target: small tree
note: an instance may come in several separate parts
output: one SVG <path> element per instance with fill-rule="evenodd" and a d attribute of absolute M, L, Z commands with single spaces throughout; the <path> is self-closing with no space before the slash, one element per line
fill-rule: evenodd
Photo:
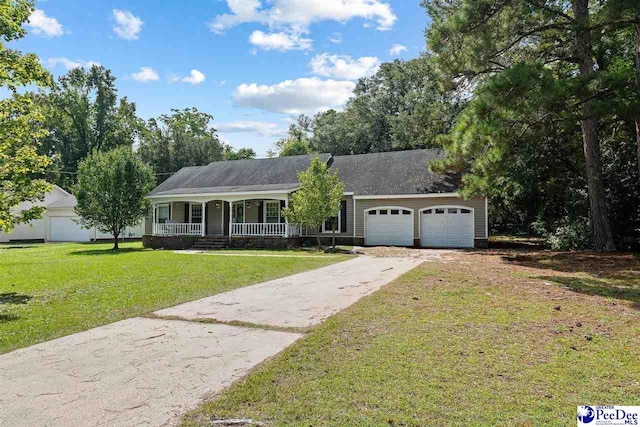
<path fill-rule="evenodd" d="M 128 226 L 135 226 L 145 215 L 148 209 L 148 201 L 145 197 L 153 188 L 155 182 L 153 172 L 150 167 L 144 164 L 137 155 L 129 147 L 121 147 L 105 152 L 95 152 L 79 163 L 76 191 L 77 202 L 76 211 L 81 218 L 81 224 L 90 227 L 95 227 L 102 232 L 111 234 L 114 238 L 114 250 L 118 250 L 118 238 L 122 230 Z"/>
<path fill-rule="evenodd" d="M 345 185 L 339 180 L 337 173 L 329 171 L 327 164 L 314 156 L 308 169 L 298 174 L 300 189 L 292 195 L 291 206 L 284 209 L 283 213 L 287 220 L 308 228 L 319 228 L 325 220 L 339 213 Z M 333 245 L 335 248 L 335 222 L 333 228 Z M 316 234 L 318 246 L 321 246 L 319 234 Z"/>

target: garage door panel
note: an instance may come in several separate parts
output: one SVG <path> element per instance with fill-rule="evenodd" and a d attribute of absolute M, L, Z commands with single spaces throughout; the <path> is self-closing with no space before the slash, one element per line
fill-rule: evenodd
<path fill-rule="evenodd" d="M 464 208 L 431 208 L 420 213 L 421 241 L 421 246 L 428 247 L 474 247 L 474 239 L 473 214 L 471 210 Z"/>
<path fill-rule="evenodd" d="M 77 223 L 75 221 L 79 220 L 79 217 L 51 217 L 51 241 L 66 242 L 64 241 L 81 242 L 85 242 L 90 241 L 90 230 L 83 228 Z"/>
<path fill-rule="evenodd" d="M 408 210 L 400 208 L 380 208 L 371 210 L 366 213 L 366 219 L 367 223 L 365 241 L 366 245 L 405 246 L 413 246 L 413 217 Z"/>

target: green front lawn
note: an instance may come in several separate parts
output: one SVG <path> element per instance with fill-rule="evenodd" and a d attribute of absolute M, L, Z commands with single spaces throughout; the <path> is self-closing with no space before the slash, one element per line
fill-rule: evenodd
<path fill-rule="evenodd" d="M 0 245 L 0 353 L 149 312 L 251 284 L 327 265 L 346 258 L 340 255 L 308 256 L 299 251 L 277 251 L 279 255 L 301 255 L 294 257 L 252 257 L 188 255 L 165 251 L 143 250 L 140 243 L 123 244 L 119 252 L 110 251 L 111 244 L 95 244 Z M 237 253 L 269 255 L 276 252 L 241 252 Z"/>
<path fill-rule="evenodd" d="M 506 425 L 511 426 L 576 425 L 576 405 L 640 405 L 640 258 L 629 255 L 498 253 L 461 253 L 454 262 L 428 262 L 323 323 L 277 357 L 260 365 L 254 372 L 185 418 L 185 425 L 207 425 L 208 419 L 249 418 L 271 425 L 330 426 L 379 426 Z"/>

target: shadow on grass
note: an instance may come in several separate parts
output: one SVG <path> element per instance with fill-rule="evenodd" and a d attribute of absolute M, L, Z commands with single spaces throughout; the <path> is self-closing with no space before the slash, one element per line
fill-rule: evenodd
<path fill-rule="evenodd" d="M 25 304 L 32 299 L 32 296 L 24 294 L 19 294 L 15 292 L 10 292 L 8 293 L 0 293 L 0 304 Z"/>
<path fill-rule="evenodd" d="M 640 309 L 640 284 L 631 282 L 613 283 L 593 278 L 552 276 L 540 276 L 536 278 L 559 284 L 565 286 L 575 292 L 590 295 L 596 295 L 605 297 L 625 300 L 633 302 L 635 308 Z"/>
<path fill-rule="evenodd" d="M 0 324 L 18 320 L 20 317 L 14 314 L 2 313 L 0 313 Z"/>
<path fill-rule="evenodd" d="M 106 249 L 90 249 L 73 251 L 68 254 L 73 255 L 77 255 L 90 256 L 95 255 L 110 256 L 114 256 L 121 255 L 129 253 L 138 252 L 149 251 L 149 249 L 141 248 L 121 248 L 117 250 L 111 248 Z"/>
<path fill-rule="evenodd" d="M 580 272 L 593 273 L 599 276 L 620 279 L 626 278 L 640 281 L 640 253 L 607 253 L 585 252 L 565 252 L 515 251 L 517 252 L 500 254 L 505 262 L 531 268 L 551 270 L 567 273 L 575 273 Z"/>

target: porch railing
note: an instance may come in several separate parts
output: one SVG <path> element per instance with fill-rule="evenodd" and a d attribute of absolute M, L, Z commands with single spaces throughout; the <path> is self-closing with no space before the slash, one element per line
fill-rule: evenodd
<path fill-rule="evenodd" d="M 202 234 L 202 223 L 156 223 L 153 226 L 153 234 L 157 236 L 172 236 L 193 235 L 198 236 Z"/>
<path fill-rule="evenodd" d="M 231 232 L 232 236 L 262 236 L 267 237 L 271 236 L 280 237 L 296 237 L 300 235 L 300 228 L 298 224 L 278 223 L 233 223 Z"/>

